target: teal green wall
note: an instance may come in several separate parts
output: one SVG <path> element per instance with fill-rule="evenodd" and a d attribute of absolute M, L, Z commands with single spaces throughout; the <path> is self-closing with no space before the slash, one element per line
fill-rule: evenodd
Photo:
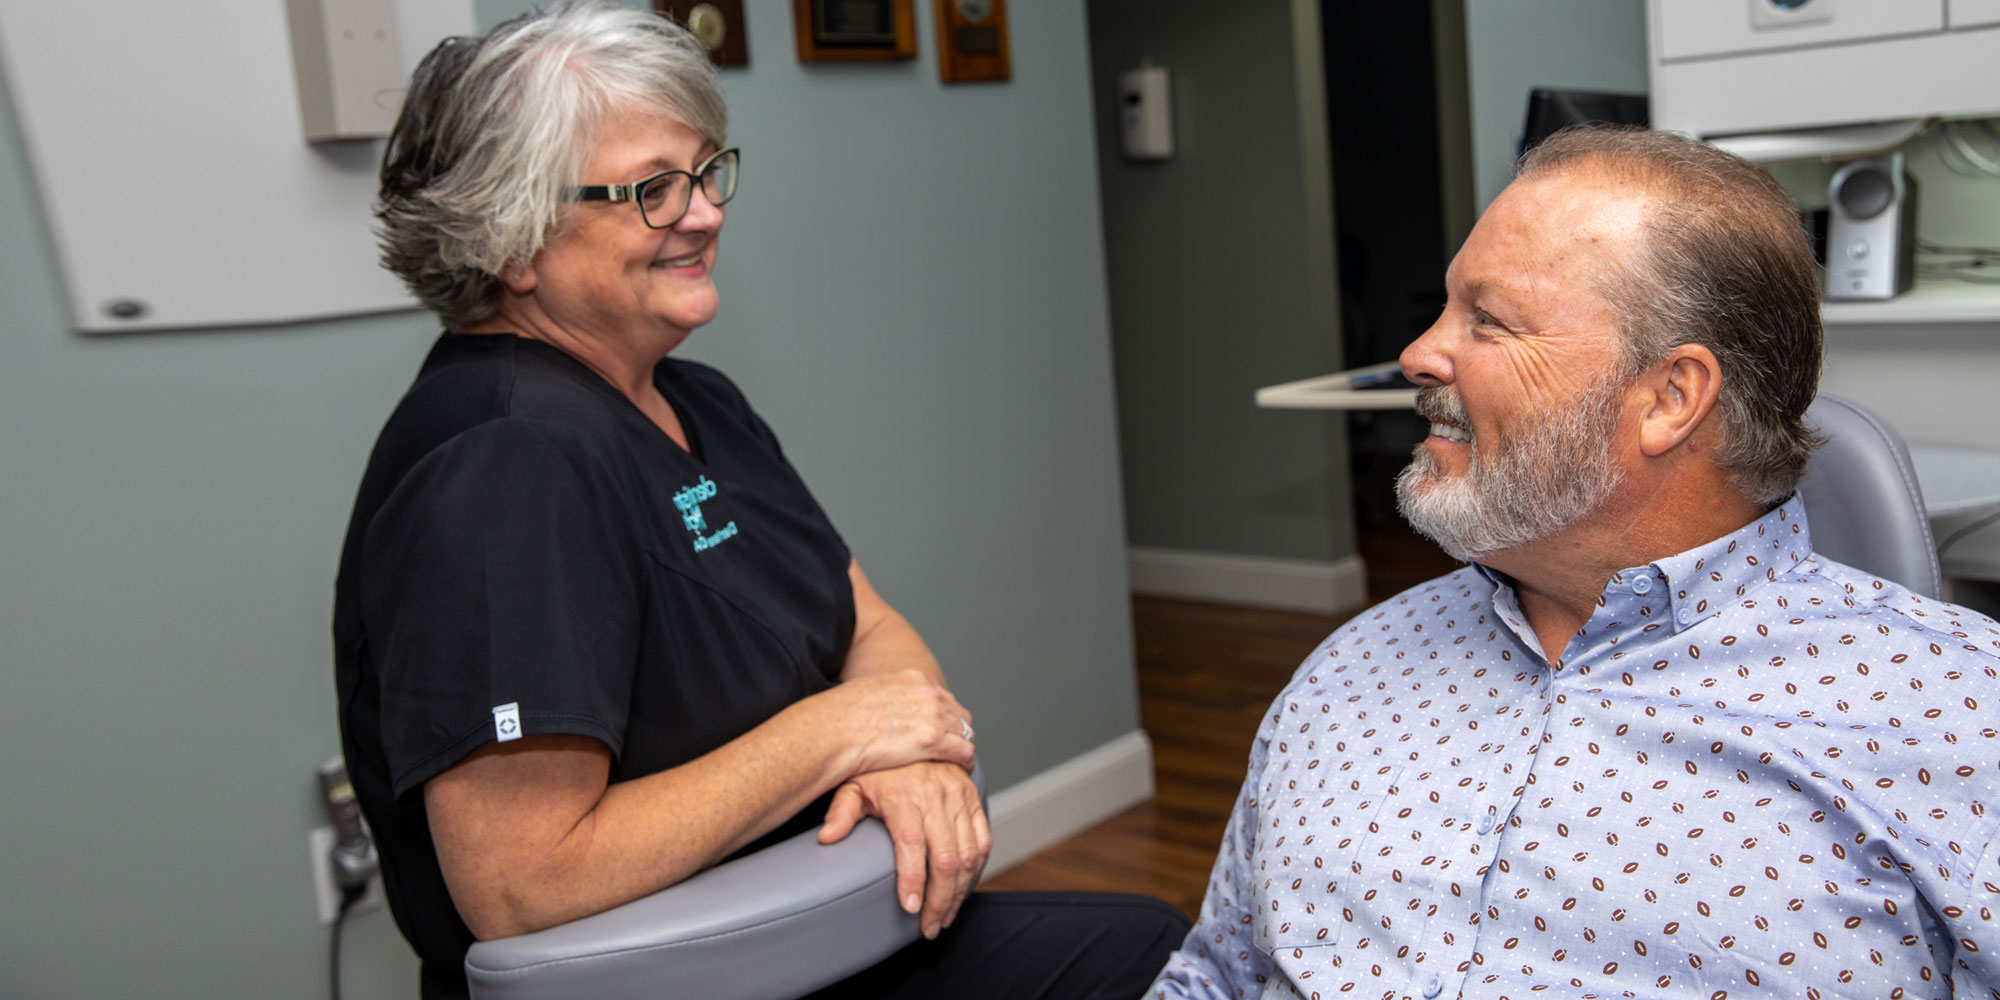
<path fill-rule="evenodd" d="M 1090 0 L 1091 40 L 1127 517 L 1133 545 L 1212 553 L 1312 560 L 1338 560 L 1355 552 L 1344 420 L 1332 412 L 1257 409 L 1255 389 L 1341 369 L 1330 174 L 1323 125 L 1310 132 L 1302 122 L 1325 113 L 1317 31 L 1294 32 L 1296 1 L 1252 0 L 1223 7 L 1193 0 Z M 1129 163 L 1122 158 L 1114 99 L 1119 76 L 1148 58 L 1172 72 L 1176 156 L 1162 163 Z"/>
<path fill-rule="evenodd" d="M 1528 92 L 1535 87 L 1645 93 L 1648 87 L 1644 0 L 1463 0 L 1478 208 L 1482 211 L 1509 181 L 1521 138 Z"/>
<path fill-rule="evenodd" d="M 310 772 L 336 748 L 328 628 L 335 560 L 352 492 L 372 437 L 426 349 L 434 324 L 416 312 L 268 328 L 89 338 L 72 332 L 10 96 L 0 85 L 0 624 L 0 996 L 43 997 L 312 997 L 324 992 L 326 931 L 315 922 L 306 833 L 321 824 Z M 1136 728 L 1085 18 L 1081 0 L 1012 4 L 1014 82 L 944 89 L 937 81 L 929 3 L 919 3 L 921 60 L 903 65 L 804 68 L 795 60 L 787 5 L 750 3 L 752 67 L 724 73 L 746 174 L 722 244 L 723 316 L 686 349 L 731 371 L 762 409 L 880 587 L 929 637 L 978 724 L 993 787 L 1001 788 Z M 384 912 L 358 916 L 348 935 L 348 997 L 414 996 L 414 963 Z M 147 197 L 202 197 L 218 212 L 256 211 L 217 192 L 145 191 Z M 525 5 L 483 3 L 483 23 Z M 269 252 L 285 253 L 286 233 L 271 233 Z"/>

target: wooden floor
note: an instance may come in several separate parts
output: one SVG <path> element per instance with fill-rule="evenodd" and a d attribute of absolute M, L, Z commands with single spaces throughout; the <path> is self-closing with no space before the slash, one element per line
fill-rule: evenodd
<path fill-rule="evenodd" d="M 1135 892 L 1162 897 L 1193 917 L 1198 911 L 1222 832 L 1245 774 L 1248 749 L 1267 707 L 1308 652 L 1362 606 L 1332 615 L 1306 614 L 1140 596 L 1133 603 L 1141 724 L 1153 742 L 1156 796 L 981 883 L 987 889 L 1086 889 Z M 1358 476 L 1358 550 L 1368 569 L 1371 604 L 1458 565 L 1395 518 L 1393 500 L 1371 495 L 1389 490 L 1382 472 Z M 1398 465 L 1386 465 L 1388 478 Z"/>
<path fill-rule="evenodd" d="M 1156 796 L 981 883 L 987 889 L 1093 889 L 1144 893 L 1167 899 L 1192 916 L 1199 908 L 1221 833 L 1244 775 L 1248 749 L 1265 709 L 1302 659 L 1342 619 L 1331 616 L 1248 609 L 1143 596 L 1133 600 L 1142 726 L 1153 741 Z"/>

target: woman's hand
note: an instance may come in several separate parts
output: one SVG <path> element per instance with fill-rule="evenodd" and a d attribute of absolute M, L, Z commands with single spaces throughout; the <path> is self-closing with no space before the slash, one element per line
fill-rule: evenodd
<path fill-rule="evenodd" d="M 941 929 L 952 924 L 964 899 L 976 883 L 991 848 L 991 833 L 978 791 L 966 770 L 953 763 L 925 762 L 859 775 L 837 789 L 818 839 L 823 844 L 842 840 L 865 815 L 883 819 L 895 847 L 898 897 L 908 913 L 921 913 L 920 926 L 925 938 L 935 938 Z"/>
<path fill-rule="evenodd" d="M 885 821 L 895 847 L 899 899 L 909 913 L 921 913 L 920 928 L 930 938 L 954 921 L 963 900 L 975 884 L 991 848 L 991 834 L 978 791 L 968 775 L 974 759 L 969 715 L 945 689 L 937 661 L 909 623 L 883 600 L 856 563 L 850 562 L 849 575 L 856 606 L 856 628 L 838 687 L 814 698 L 830 698 L 843 691 L 883 698 L 917 696 L 925 732 L 894 731 L 886 725 L 864 739 L 863 764 L 837 789 L 819 838 L 823 844 L 842 840 L 863 816 L 872 815 Z M 890 720 L 866 715 L 836 716 L 835 725 L 875 727 Z M 896 685 L 895 691 L 870 689 L 886 680 Z"/>
<path fill-rule="evenodd" d="M 947 690 L 926 674 L 915 669 L 890 671 L 847 679 L 828 690 L 804 700 L 787 710 L 820 713 L 814 727 L 843 736 L 847 751 L 842 776 L 885 771 L 924 761 L 945 761 L 967 773 L 971 769 L 976 752 L 968 738 L 970 715 Z"/>

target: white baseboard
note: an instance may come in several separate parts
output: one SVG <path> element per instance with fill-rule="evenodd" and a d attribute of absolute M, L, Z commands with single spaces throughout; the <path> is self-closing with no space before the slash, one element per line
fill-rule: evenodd
<path fill-rule="evenodd" d="M 994 842 L 984 874 L 992 877 L 1052 845 L 1152 796 L 1154 790 L 1151 744 L 1144 731 L 1135 730 L 989 796 L 988 811 Z"/>
<path fill-rule="evenodd" d="M 1334 561 L 1317 561 L 1220 554 L 1134 546 L 1129 551 L 1131 586 L 1135 592 L 1283 609 L 1330 613 L 1353 609 L 1367 602 L 1365 565 L 1358 555 Z"/>

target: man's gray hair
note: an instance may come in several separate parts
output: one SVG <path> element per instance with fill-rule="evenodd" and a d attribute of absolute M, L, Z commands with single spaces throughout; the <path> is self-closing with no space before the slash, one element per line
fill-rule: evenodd
<path fill-rule="evenodd" d="M 1576 168 L 1597 169 L 1642 183 L 1651 193 L 1641 244 L 1626 258 L 1609 262 L 1600 284 L 1621 324 L 1625 372 L 1636 376 L 1681 344 L 1707 345 L 1722 366 L 1722 385 L 1718 408 L 1724 438 L 1712 457 L 1746 497 L 1770 507 L 1792 493 L 1820 437 L 1804 425 L 1803 415 L 1817 393 L 1823 349 L 1818 280 L 1810 245 L 1790 195 L 1764 169 L 1714 146 L 1673 133 L 1620 127 L 1584 126 L 1562 130 L 1524 154 L 1516 168 L 1517 179 Z"/>
<path fill-rule="evenodd" d="M 686 30 L 660 16 L 594 0 L 579 0 L 507 20 L 482 37 L 448 37 L 419 64 L 384 154 L 376 212 L 381 262 L 452 330 L 486 319 L 497 307 L 500 274 L 530 260 L 570 218 L 562 189 L 581 183 L 607 120 L 629 112 L 659 113 L 685 124 L 719 147 L 725 143 L 727 111 L 706 52 Z"/>

